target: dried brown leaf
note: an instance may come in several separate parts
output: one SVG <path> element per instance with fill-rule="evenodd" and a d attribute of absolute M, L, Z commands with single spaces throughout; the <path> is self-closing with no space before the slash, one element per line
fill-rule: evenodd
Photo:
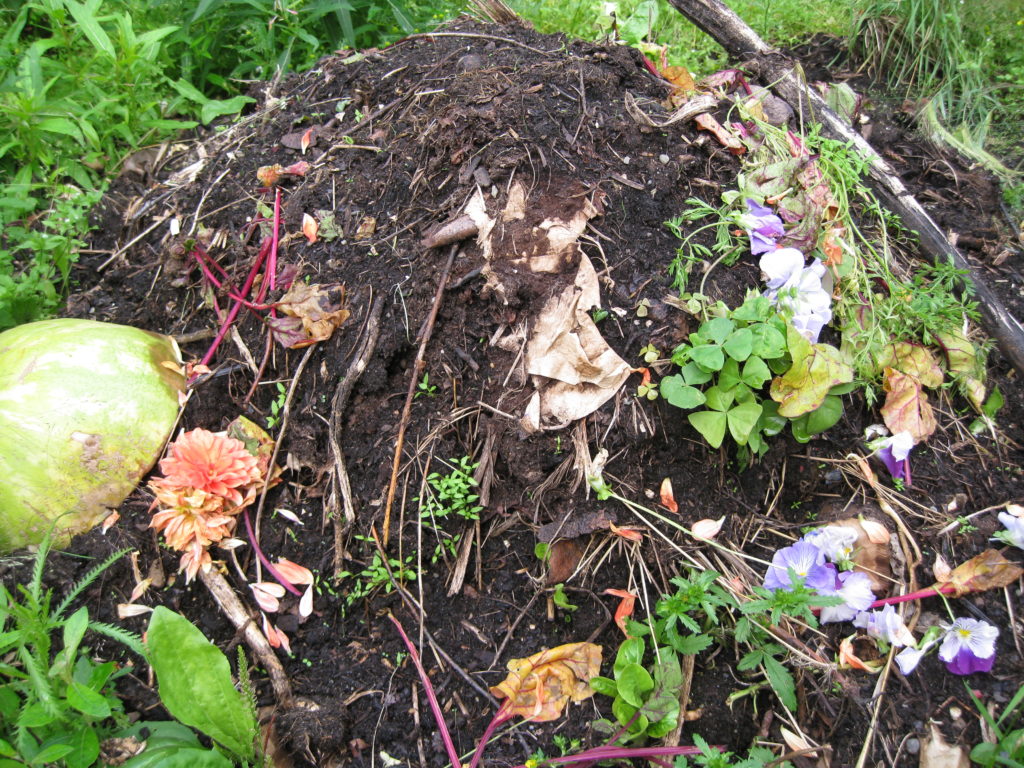
<path fill-rule="evenodd" d="M 921 381 L 914 376 L 886 367 L 884 377 L 884 387 L 887 392 L 886 401 L 881 410 L 884 422 L 893 435 L 905 431 L 912 435 L 915 443 L 923 442 L 935 432 L 937 424 L 927 396 L 923 391 Z"/>
<path fill-rule="evenodd" d="M 710 114 L 705 113 L 697 116 L 695 121 L 701 129 L 705 130 L 713 134 L 718 141 L 731 153 L 735 155 L 742 155 L 747 151 L 746 147 L 736 134 L 723 126 Z"/>
<path fill-rule="evenodd" d="M 305 338 L 297 340 L 285 345 L 290 348 L 302 347 L 329 339 L 335 330 L 347 320 L 350 313 L 345 307 L 345 294 L 344 287 L 340 285 L 309 285 L 297 280 L 276 305 L 286 316 L 300 319 Z"/>
<path fill-rule="evenodd" d="M 950 574 L 947 582 L 934 584 L 932 588 L 937 590 L 951 583 L 955 588 L 954 596 L 958 597 L 967 594 L 1006 587 L 1015 582 L 1024 572 L 1022 568 L 1015 563 L 1006 559 L 1000 551 L 993 549 L 988 549 L 955 568 Z"/>

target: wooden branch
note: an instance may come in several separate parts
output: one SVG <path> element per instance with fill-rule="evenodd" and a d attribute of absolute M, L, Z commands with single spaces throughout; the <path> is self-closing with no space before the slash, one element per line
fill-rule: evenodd
<path fill-rule="evenodd" d="M 977 299 L 985 329 L 996 341 L 1002 353 L 1019 372 L 1024 373 L 1024 327 L 1014 318 L 959 251 L 954 247 L 899 179 L 891 167 L 860 134 L 855 131 L 825 103 L 816 91 L 808 87 L 799 65 L 771 48 L 736 14 L 719 0 L 669 0 L 670 4 L 725 48 L 729 55 L 750 67 L 801 115 L 802 120 L 819 122 L 826 137 L 852 143 L 856 151 L 870 163 L 870 174 L 873 185 L 883 204 L 901 217 L 905 226 L 919 234 L 921 248 L 937 263 L 949 263 L 970 274 L 963 287 Z"/>

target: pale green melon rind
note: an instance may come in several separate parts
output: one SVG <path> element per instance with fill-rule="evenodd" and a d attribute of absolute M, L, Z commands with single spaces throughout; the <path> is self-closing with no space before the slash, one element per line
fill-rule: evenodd
<path fill-rule="evenodd" d="M 70 536 L 93 527 L 122 502 L 155 463 L 179 413 L 178 394 L 184 389 L 180 353 L 173 338 L 131 327 L 74 319 L 56 319 L 18 326 L 0 334 L 0 554 L 39 542 L 55 519 L 68 512 L 57 524 L 55 542 L 64 544 Z"/>

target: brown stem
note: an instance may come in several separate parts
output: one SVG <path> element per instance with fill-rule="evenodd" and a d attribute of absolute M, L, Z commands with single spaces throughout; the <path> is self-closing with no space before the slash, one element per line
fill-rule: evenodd
<path fill-rule="evenodd" d="M 459 245 L 452 244 L 446 264 L 440 277 L 429 317 L 420 336 L 420 343 L 411 373 L 406 399 L 400 419 L 391 475 L 386 502 L 382 534 L 382 544 L 386 548 L 389 538 L 391 512 L 395 495 L 405 433 L 410 417 L 417 384 L 425 364 L 425 351 L 432 334 L 447 282 Z"/>

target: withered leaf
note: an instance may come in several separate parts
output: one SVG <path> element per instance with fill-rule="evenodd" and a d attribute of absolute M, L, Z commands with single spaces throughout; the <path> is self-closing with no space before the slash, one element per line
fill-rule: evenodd
<path fill-rule="evenodd" d="M 570 579 L 576 569 L 583 554 L 583 549 L 576 539 L 560 539 L 549 546 L 548 553 L 548 565 L 547 584 L 552 585 L 564 582 Z"/>
<path fill-rule="evenodd" d="M 907 342 L 896 342 L 885 345 L 877 357 L 878 368 L 892 368 L 910 376 L 917 378 L 924 387 L 934 388 L 941 386 L 944 376 L 941 368 L 935 357 L 929 349 L 921 345 Z"/>
<path fill-rule="evenodd" d="M 746 147 L 736 134 L 723 126 L 710 114 L 705 113 L 697 116 L 695 121 L 701 129 L 705 130 L 713 134 L 718 141 L 731 153 L 735 155 L 739 155 L 743 154 L 747 151 Z"/>
<path fill-rule="evenodd" d="M 299 338 L 293 324 L 289 325 L 268 321 L 277 334 L 292 334 L 285 346 L 289 348 L 298 348 L 329 339 L 335 330 L 349 318 L 349 312 L 345 307 L 345 292 L 343 286 L 336 284 L 322 286 L 318 284 L 309 285 L 297 280 L 276 305 L 288 317 L 300 320 L 304 338 Z M 282 335 L 277 336 L 282 341 Z"/>
<path fill-rule="evenodd" d="M 931 588 L 938 591 L 952 583 L 955 589 L 953 595 L 957 597 L 967 594 L 1005 587 L 1013 583 L 1020 577 L 1024 570 L 1015 563 L 1006 559 L 1000 551 L 993 549 L 988 549 L 960 565 L 951 572 L 947 582 L 934 584 Z"/>
<path fill-rule="evenodd" d="M 914 376 L 903 373 L 893 368 L 885 368 L 884 387 L 887 392 L 886 402 L 880 410 L 886 425 L 893 434 L 906 431 L 912 435 L 915 443 L 923 442 L 936 431 L 937 423 L 920 380 Z"/>
<path fill-rule="evenodd" d="M 600 530 L 609 528 L 609 524 L 616 521 L 616 517 L 610 512 L 602 509 L 595 512 L 586 512 L 573 514 L 562 521 L 558 521 L 546 524 L 540 527 L 537 532 L 538 541 L 547 543 L 552 541 L 556 538 L 573 539 Z"/>
<path fill-rule="evenodd" d="M 856 570 L 864 572 L 870 578 L 872 591 L 880 597 L 889 593 L 892 584 L 891 575 L 889 532 L 880 524 L 872 520 L 853 518 L 848 518 L 828 523 L 831 526 L 849 528 L 858 534 L 853 546 L 853 553 L 851 558 Z"/>
<path fill-rule="evenodd" d="M 509 673 L 505 680 L 489 689 L 495 697 L 507 700 L 502 704 L 501 713 L 507 717 L 518 716 L 538 723 L 558 719 L 568 701 L 582 701 L 594 695 L 588 681 L 600 671 L 602 648 L 594 643 L 581 642 L 568 644 L 540 652 L 524 659 L 513 659 L 508 662 Z"/>

